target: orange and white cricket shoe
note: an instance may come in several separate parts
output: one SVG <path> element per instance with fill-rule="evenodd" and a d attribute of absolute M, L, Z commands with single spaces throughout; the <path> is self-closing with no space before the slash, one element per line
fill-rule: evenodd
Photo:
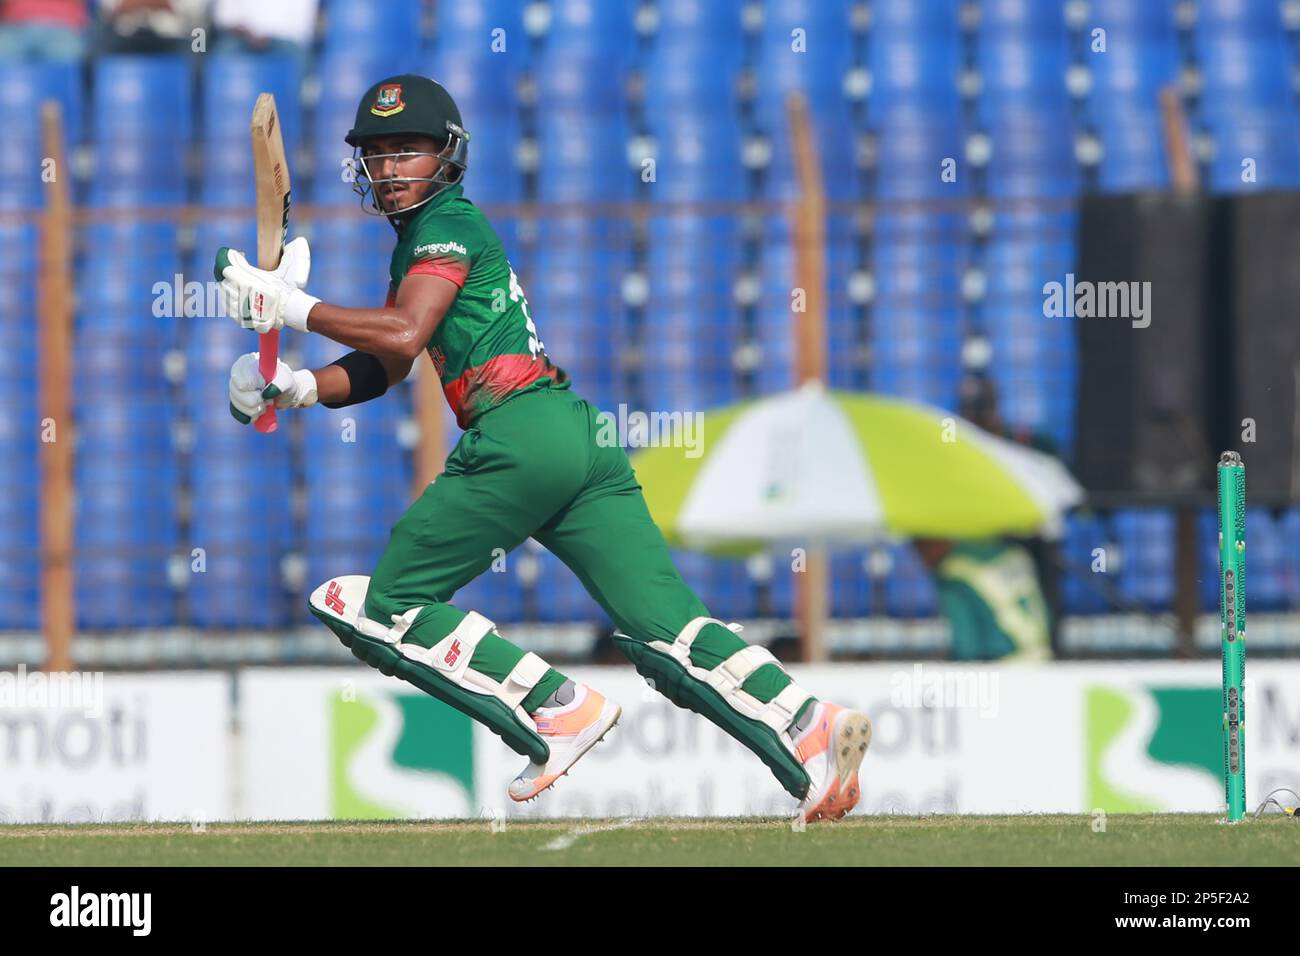
<path fill-rule="evenodd" d="M 621 707 L 586 685 L 576 683 L 575 698 L 566 705 L 552 708 L 541 708 L 532 714 L 538 734 L 549 744 L 550 757 L 545 766 L 531 762 L 509 786 L 508 795 L 515 801 L 530 800 L 552 786 L 559 777 L 567 773 L 571 766 L 607 734 L 621 717 Z"/>
<path fill-rule="evenodd" d="M 860 797 L 858 770 L 870 743 L 872 732 L 871 722 L 864 714 L 830 703 L 818 702 L 811 724 L 793 740 L 796 756 L 808 772 L 811 782 L 809 790 L 799 809 L 805 822 L 841 819 L 856 806 Z"/>

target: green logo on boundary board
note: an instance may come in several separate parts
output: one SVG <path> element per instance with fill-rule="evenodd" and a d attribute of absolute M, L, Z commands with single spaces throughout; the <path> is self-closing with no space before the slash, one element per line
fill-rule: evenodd
<path fill-rule="evenodd" d="M 385 819 L 453 813 L 460 816 L 472 815 L 475 793 L 472 725 L 469 718 L 432 697 L 417 693 L 358 694 L 345 697 L 341 690 L 330 697 L 331 764 L 330 769 L 330 812 L 334 819 Z"/>
<path fill-rule="evenodd" d="M 1222 722 L 1221 695 L 1219 687 L 1145 686 L 1133 690 L 1093 685 L 1085 690 L 1085 809 L 1119 813 L 1186 809 L 1190 787 L 1199 791 L 1202 783 L 1216 791 L 1220 790 L 1223 755 L 1219 729 Z"/>

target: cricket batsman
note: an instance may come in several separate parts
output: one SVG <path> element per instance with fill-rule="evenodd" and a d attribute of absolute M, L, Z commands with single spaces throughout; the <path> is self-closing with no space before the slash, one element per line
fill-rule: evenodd
<path fill-rule="evenodd" d="M 220 249 L 216 265 L 228 316 L 262 334 L 283 327 L 327 337 L 354 350 L 326 367 L 294 370 L 281 361 L 271 383 L 258 374 L 258 353 L 243 354 L 232 366 L 229 389 L 232 415 L 247 425 L 268 408 L 344 407 L 376 399 L 407 376 L 419 355 L 428 354 L 463 433 L 439 476 L 397 522 L 373 574 L 337 577 L 319 586 L 310 598 L 311 610 L 363 661 L 387 675 L 395 675 L 480 721 L 529 762 L 507 789 L 513 801 L 530 800 L 548 788 L 607 733 L 622 715 L 619 705 L 509 642 L 486 614 L 449 603 L 460 588 L 488 569 L 498 547 L 509 553 L 530 536 L 561 558 L 616 624 L 616 642 L 642 676 L 674 703 L 705 716 L 753 752 L 797 801 L 804 821 L 840 819 L 859 801 L 858 771 L 872 734 L 867 716 L 816 698 L 794 682 L 766 648 L 745 644 L 736 625 L 716 620 L 675 569 L 623 448 L 598 443 L 598 410 L 573 392 L 568 375 L 548 357 L 524 293 L 493 228 L 463 193 L 470 138 L 449 92 L 429 78 L 406 74 L 382 80 L 365 93 L 346 141 L 356 150 L 357 190 L 367 211 L 387 217 L 396 232 L 387 302 L 380 308 L 351 308 L 325 302 L 305 292 L 311 259 L 305 238 L 292 240 L 275 272 L 258 270 L 238 250 Z"/>

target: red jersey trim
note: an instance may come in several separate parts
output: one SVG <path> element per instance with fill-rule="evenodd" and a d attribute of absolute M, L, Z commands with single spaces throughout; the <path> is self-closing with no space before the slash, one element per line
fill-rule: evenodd
<path fill-rule="evenodd" d="M 554 375 L 555 369 L 546 360 L 539 361 L 530 354 L 509 354 L 494 357 L 482 365 L 467 369 L 454 381 L 444 386 L 444 392 L 449 404 L 456 416 L 458 425 L 463 429 L 469 426 L 465 403 L 472 389 L 487 389 L 494 402 L 530 385 L 540 378 Z"/>
<path fill-rule="evenodd" d="M 454 262 L 431 260 L 421 260 L 413 263 L 405 275 L 430 275 L 444 278 L 452 282 L 459 288 L 463 289 L 468 270 L 462 264 Z"/>

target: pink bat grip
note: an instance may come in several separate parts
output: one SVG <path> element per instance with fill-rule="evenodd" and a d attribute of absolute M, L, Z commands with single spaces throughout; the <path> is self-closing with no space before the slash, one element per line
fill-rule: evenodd
<path fill-rule="evenodd" d="M 277 370 L 279 329 L 259 335 L 259 371 L 268 385 L 273 381 Z M 263 413 L 254 423 L 255 429 L 261 433 L 272 433 L 278 428 L 276 410 L 273 399 Z"/>

